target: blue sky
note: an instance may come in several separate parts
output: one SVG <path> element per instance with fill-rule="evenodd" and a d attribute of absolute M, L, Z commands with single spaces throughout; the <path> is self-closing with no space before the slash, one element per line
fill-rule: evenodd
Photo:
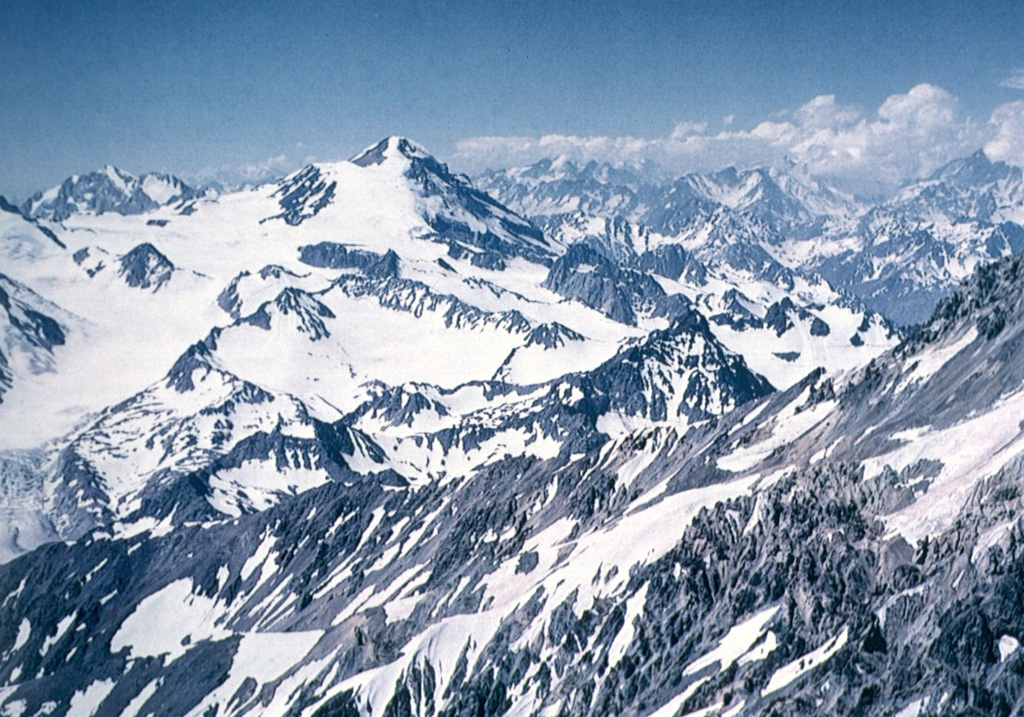
<path fill-rule="evenodd" d="M 69 175 L 111 162 L 131 171 L 164 170 L 190 177 L 294 167 L 307 158 L 343 159 L 388 133 L 409 135 L 458 168 L 475 170 L 489 163 L 530 159 L 548 149 L 618 160 L 665 155 L 668 164 L 682 168 L 774 160 L 806 144 L 808 125 L 793 119 L 816 98 L 832 96 L 837 131 L 889 120 L 878 112 L 892 96 L 906 96 L 921 85 L 945 94 L 919 92 L 916 100 L 941 104 L 943 153 L 984 145 L 1014 160 L 1020 148 L 1008 145 L 1024 113 L 1013 109 L 1024 93 L 1024 6 L 1020 0 L 953 2 L 495 2 L 211 2 L 207 0 L 68 2 L 9 0 L 2 5 L 0 48 L 5 104 L 0 116 L 0 192 L 20 197 Z M 769 140 L 773 151 L 756 150 L 751 133 L 764 123 L 796 126 L 801 132 Z M 923 164 L 902 159 L 892 176 L 921 170 L 938 160 L 931 156 Z M 813 156 L 835 150 L 862 155 L 865 148 L 838 141 Z M 665 143 L 699 135 L 686 151 Z M 992 124 L 995 110 L 1009 106 L 1004 119 Z M 929 152 L 932 138 L 923 137 L 920 151 Z"/>

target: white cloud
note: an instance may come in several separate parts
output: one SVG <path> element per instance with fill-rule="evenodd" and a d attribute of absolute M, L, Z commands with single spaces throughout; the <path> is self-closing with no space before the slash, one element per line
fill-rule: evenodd
<path fill-rule="evenodd" d="M 596 159 L 627 163 L 651 159 L 674 171 L 712 170 L 730 165 L 747 166 L 794 164 L 815 175 L 830 177 L 857 191 L 870 191 L 889 188 L 906 179 L 926 175 L 945 162 L 984 147 L 991 157 L 1024 164 L 1024 101 L 999 106 L 987 122 L 978 122 L 961 115 L 957 98 L 940 87 L 921 83 L 905 93 L 889 96 L 874 112 L 839 103 L 833 95 L 819 95 L 795 110 L 784 112 L 749 129 L 733 128 L 728 121 L 722 131 L 710 132 L 706 122 L 680 122 L 667 137 L 649 139 L 632 137 L 590 137 L 551 135 L 539 138 L 521 137 L 478 137 L 459 142 L 456 161 L 470 170 L 527 164 L 544 157 L 563 155 L 576 160 Z"/>
<path fill-rule="evenodd" d="M 1013 70 L 1011 74 L 1000 82 L 1000 86 L 1013 89 L 1024 89 L 1024 68 L 1020 68 Z"/>
<path fill-rule="evenodd" d="M 1003 161 L 1020 166 L 1024 166 L 1024 101 L 1018 100 L 998 107 L 993 113 L 989 126 L 991 137 L 983 147 L 990 159 Z"/>
<path fill-rule="evenodd" d="M 908 93 L 889 96 L 871 117 L 856 113 L 850 108 L 831 107 L 834 103 L 822 103 L 818 97 L 795 113 L 798 124 L 793 128 L 797 141 L 791 146 L 792 158 L 806 166 L 811 173 L 834 177 L 865 188 L 872 184 L 891 185 L 907 178 L 927 174 L 945 162 L 980 147 L 983 138 L 978 126 L 969 119 L 959 119 L 957 99 L 941 88 L 924 84 L 913 87 Z"/>
<path fill-rule="evenodd" d="M 798 109 L 794 114 L 797 121 L 804 127 L 821 129 L 848 126 L 861 119 L 862 113 L 858 108 L 837 103 L 834 95 L 819 95 Z"/>
<path fill-rule="evenodd" d="M 242 186 L 248 184 L 256 184 L 279 178 L 296 169 L 300 163 L 286 154 L 280 154 L 260 161 L 233 166 L 207 167 L 196 171 L 189 179 L 196 183 L 201 184 L 215 181 L 227 186 Z M 308 157 L 306 163 L 312 160 Z"/>
<path fill-rule="evenodd" d="M 671 135 L 672 139 L 683 139 L 692 135 L 701 135 L 706 133 L 708 125 L 707 121 L 697 122 L 685 121 L 676 125 Z"/>

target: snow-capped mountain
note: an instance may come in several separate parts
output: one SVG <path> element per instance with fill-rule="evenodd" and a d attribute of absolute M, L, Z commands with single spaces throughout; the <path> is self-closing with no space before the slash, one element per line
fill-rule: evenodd
<path fill-rule="evenodd" d="M 703 221 L 719 207 L 751 216 L 775 230 L 789 230 L 814 222 L 820 218 L 857 212 L 858 205 L 852 198 L 820 181 L 776 169 L 739 170 L 733 167 L 710 173 L 692 173 L 667 181 L 653 172 L 637 172 L 594 162 L 582 166 L 563 160 L 544 160 L 525 168 L 484 172 L 478 179 L 481 187 L 526 216 L 546 219 L 577 213 L 587 216 L 624 219 L 661 234 L 674 234 Z"/>
<path fill-rule="evenodd" d="M 837 291 L 852 296 L 898 325 L 913 325 L 926 319 L 938 301 L 982 263 L 1024 250 L 1024 182 L 1019 168 L 989 160 L 981 150 L 969 157 L 952 161 L 925 179 L 909 183 L 890 197 L 875 203 L 855 199 L 821 181 L 780 169 L 728 169 L 711 173 L 691 173 L 669 182 L 644 179 L 612 168 L 546 160 L 527 168 L 487 172 L 480 177 L 481 186 L 543 227 L 549 234 L 609 246 L 639 237 L 660 243 L 688 244 L 698 237 L 705 263 L 719 261 L 768 264 L 765 256 L 790 271 L 825 277 Z M 707 241 L 717 236 L 722 250 Z"/>
<path fill-rule="evenodd" d="M 406 138 L 388 138 L 345 162 L 308 165 L 273 185 L 203 199 L 184 214 L 169 205 L 144 215 L 76 214 L 66 219 L 51 242 L 35 233 L 28 253 L 12 228 L 8 245 L 17 281 L 49 291 L 56 307 L 73 305 L 79 318 L 56 359 L 47 354 L 47 375 L 12 389 L 6 406 L 19 425 L 4 437 L 4 448 L 35 451 L 37 518 L 51 523 L 53 535 L 73 540 L 89 530 L 167 520 L 171 526 L 220 513 L 264 509 L 287 495 L 345 476 L 334 464 L 359 475 L 388 473 L 411 485 L 466 475 L 506 453 L 550 458 L 565 450 L 587 449 L 641 426 L 704 422 L 776 387 L 787 387 L 815 367 L 844 368 L 864 363 L 896 341 L 886 323 L 831 293 L 826 284 L 795 280 L 762 252 L 756 270 L 703 264 L 701 250 L 634 237 L 608 246 L 545 233 L 484 194 Z M 278 489 L 270 487 L 285 464 L 270 449 L 250 458 L 246 474 L 217 489 L 218 465 L 232 460 L 237 447 L 307 436 L 320 425 L 359 430 L 357 466 L 324 449 L 316 441 L 292 452 L 291 464 L 304 467 L 305 477 Z M 20 232 L 36 226 L 14 215 Z M 78 376 L 98 375 L 85 385 Z"/>
<path fill-rule="evenodd" d="M 588 215 L 603 216 L 614 214 L 627 216 L 641 208 L 648 193 L 658 191 L 652 171 L 637 171 L 594 161 L 581 165 L 564 157 L 553 159 L 544 159 L 529 167 L 486 171 L 476 179 L 482 189 L 525 216 L 538 217 L 567 214 L 578 212 Z"/>
<path fill-rule="evenodd" d="M 535 227 L 472 186 L 467 177 L 451 174 L 446 166 L 408 139 L 392 137 L 366 149 L 348 162 L 331 165 L 309 165 L 282 180 L 273 195 L 279 202 L 282 212 L 268 219 L 279 218 L 292 225 L 300 224 L 335 202 L 340 180 L 360 168 L 370 168 L 387 164 L 387 174 L 398 173 L 414 196 L 415 210 L 425 225 L 424 236 L 447 245 L 452 256 L 468 255 L 480 266 L 487 266 L 488 262 L 503 262 L 508 254 L 541 261 L 552 256 L 554 248 Z M 346 201 L 343 193 L 336 201 Z"/>
<path fill-rule="evenodd" d="M 705 174 L 688 174 L 676 182 L 675 191 L 681 195 L 685 195 L 684 187 L 700 198 L 731 210 L 752 216 L 776 230 L 791 231 L 813 223 L 823 217 L 848 214 L 857 210 L 856 202 L 835 188 L 808 178 L 800 178 L 781 170 L 760 168 L 742 171 L 732 167 L 721 171 Z"/>
<path fill-rule="evenodd" d="M 1021 499 L 1015 486 L 1024 450 L 1018 420 L 1024 380 L 1014 349 L 1023 330 L 1024 261 L 1011 258 L 981 270 L 913 338 L 862 369 L 830 377 L 817 371 L 787 391 L 772 394 L 699 427 L 643 427 L 589 450 L 544 458 L 505 455 L 462 480 L 432 482 L 416 489 L 376 480 L 328 483 L 230 520 L 163 524 L 38 548 L 0 571 L 6 619 L 0 629 L 5 703 L 25 712 L 70 707 L 114 713 L 159 710 L 173 714 L 461 714 L 541 714 L 566 710 L 587 714 L 779 714 L 915 711 L 944 712 L 1011 710 L 1020 693 L 1020 581 Z"/>
<path fill-rule="evenodd" d="M 909 184 L 885 202 L 866 212 L 852 229 L 838 226 L 812 242 L 809 265 L 833 281 L 858 294 L 868 305 L 902 323 L 917 323 L 926 318 L 938 300 L 983 263 L 1024 251 L 1024 180 L 1020 169 L 1000 162 L 993 163 L 980 151 L 970 157 L 951 162 L 926 179 Z"/>
<path fill-rule="evenodd" d="M 896 331 L 884 317 L 867 309 L 857 297 L 830 285 L 819 273 L 789 261 L 785 251 L 789 231 L 805 219 L 811 222 L 798 231 L 801 236 L 825 224 L 825 208 L 845 216 L 855 205 L 823 185 L 800 182 L 779 172 L 733 170 L 705 176 L 689 175 L 660 189 L 650 184 L 613 184 L 609 178 L 616 176 L 610 168 L 543 162 L 528 169 L 488 173 L 482 180 L 522 206 L 542 206 L 537 197 L 572 211 L 533 217 L 546 234 L 567 245 L 585 245 L 601 256 L 583 264 L 597 273 L 572 278 L 573 292 L 587 286 L 595 302 L 600 295 L 614 315 L 622 320 L 624 299 L 611 297 L 608 281 L 598 289 L 607 265 L 620 273 L 619 265 L 658 277 L 659 290 L 632 288 L 650 303 L 662 289 L 670 296 L 683 293 L 711 319 L 717 337 L 778 386 L 789 386 L 818 366 L 853 367 L 864 345 L 882 348 L 894 344 Z M 617 197 L 608 208 L 590 202 L 597 190 L 589 192 L 583 205 L 571 198 L 581 183 L 604 187 L 607 196 Z M 765 327 L 785 298 L 799 320 L 784 320 L 774 331 Z M 648 203 L 641 203 L 633 186 L 642 186 Z M 575 249 L 558 262 L 563 264 L 583 250 Z M 569 191 L 556 201 L 554 192 Z M 579 173 L 580 181 L 569 181 Z"/>
<path fill-rule="evenodd" d="M 52 188 L 36 193 L 23 203 L 21 211 L 31 219 L 42 218 L 60 223 L 72 215 L 81 213 L 100 214 L 111 212 L 124 215 L 141 214 L 171 204 L 183 206 L 188 202 L 203 196 L 203 191 L 191 187 L 172 175 L 157 173 L 147 173 L 137 177 L 109 164 L 102 169 L 82 175 L 73 175 Z"/>
<path fill-rule="evenodd" d="M 951 161 L 923 180 L 908 184 L 886 202 L 886 206 L 922 220 L 957 222 L 967 220 L 992 223 L 1008 221 L 1024 224 L 1024 175 L 1021 168 L 989 160 L 982 150 L 970 156 Z"/>
<path fill-rule="evenodd" d="M 55 223 L 0 211 L 2 367 L 0 421 L 0 708 L 11 713 L 354 715 L 796 713 L 872 711 L 872 703 L 955 712 L 1010 701 L 1024 628 L 1002 598 L 1017 554 L 1015 471 L 1024 461 L 1017 417 L 1024 378 L 1012 357 L 1024 325 L 1021 261 L 1008 259 L 980 269 L 919 331 L 902 341 L 890 322 L 792 256 L 830 232 L 857 225 L 869 211 L 829 189 L 767 171 L 727 172 L 661 184 L 647 172 L 559 162 L 489 177 L 556 211 L 526 218 L 405 138 L 389 137 L 344 162 L 313 163 L 272 184 L 129 212 L 81 210 Z M 549 176 L 587 191 L 561 202 Z"/>

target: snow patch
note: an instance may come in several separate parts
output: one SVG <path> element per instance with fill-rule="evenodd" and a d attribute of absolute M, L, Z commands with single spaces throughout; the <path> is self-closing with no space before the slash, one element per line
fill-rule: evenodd
<path fill-rule="evenodd" d="M 23 618 L 19 625 L 18 633 L 11 652 L 15 652 L 22 648 L 27 642 L 31 634 L 31 626 L 30 622 L 27 618 Z"/>
<path fill-rule="evenodd" d="M 1007 635 L 1002 635 L 998 641 L 998 647 L 1000 655 L 1000 662 L 1003 662 L 1016 652 L 1019 649 L 1020 645 L 1019 641 L 1014 637 Z"/>
<path fill-rule="evenodd" d="M 167 655 L 169 663 L 184 655 L 190 645 L 203 640 L 221 640 L 229 637 L 232 633 L 215 625 L 220 613 L 214 600 L 194 593 L 192 579 L 184 578 L 171 583 L 141 601 L 121 625 L 111 641 L 110 651 L 116 654 L 127 647 L 130 659 Z M 153 629 L 154 625 L 163 626 L 158 630 Z"/>
<path fill-rule="evenodd" d="M 780 607 L 776 606 L 761 611 L 745 621 L 734 626 L 721 639 L 717 647 L 685 668 L 684 675 L 694 674 L 715 663 L 719 663 L 718 672 L 727 669 L 736 661 L 743 659 L 764 633 L 764 629 L 777 613 Z"/>
<path fill-rule="evenodd" d="M 844 627 L 840 634 L 826 642 L 818 648 L 791 662 L 775 671 L 764 689 L 762 695 L 766 696 L 780 690 L 789 685 L 816 667 L 826 662 L 833 656 L 846 644 L 848 637 L 848 628 Z"/>
<path fill-rule="evenodd" d="M 97 714 L 103 702 L 113 689 L 116 684 L 113 680 L 108 679 L 95 681 L 83 691 L 76 692 L 70 701 L 70 705 L 65 717 L 90 717 Z"/>

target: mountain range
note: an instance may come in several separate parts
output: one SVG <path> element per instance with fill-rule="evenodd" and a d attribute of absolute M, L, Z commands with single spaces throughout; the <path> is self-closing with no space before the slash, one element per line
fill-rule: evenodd
<path fill-rule="evenodd" d="M 872 203 L 788 170 L 729 170 L 663 180 L 648 171 L 555 159 L 467 178 L 407 138 L 389 137 L 344 162 L 310 164 L 275 182 L 217 194 L 163 175 L 133 176 L 112 167 L 74 177 L 17 207 L 0 202 L 0 705 L 5 714 L 356 715 L 1011 714 L 1023 709 L 1019 471 L 1024 463 L 1024 374 L 1017 359 L 1024 331 L 1024 183 L 1019 169 L 973 154 Z"/>
<path fill-rule="evenodd" d="M 1024 246 L 1024 181 L 1020 168 L 989 160 L 981 150 L 969 157 L 952 161 L 927 178 L 908 183 L 892 196 L 873 202 L 850 196 L 820 180 L 779 169 L 726 170 L 708 174 L 688 174 L 670 182 L 651 181 L 649 173 L 620 170 L 593 161 L 582 166 L 567 160 L 545 160 L 527 168 L 485 172 L 479 179 L 480 186 L 556 235 L 603 244 L 627 230 L 651 243 L 678 243 L 715 262 L 722 250 L 710 243 L 730 242 L 737 259 L 764 262 L 763 253 L 789 270 L 815 273 L 902 327 L 925 321 L 936 303 L 984 262 L 1018 253 Z"/>

